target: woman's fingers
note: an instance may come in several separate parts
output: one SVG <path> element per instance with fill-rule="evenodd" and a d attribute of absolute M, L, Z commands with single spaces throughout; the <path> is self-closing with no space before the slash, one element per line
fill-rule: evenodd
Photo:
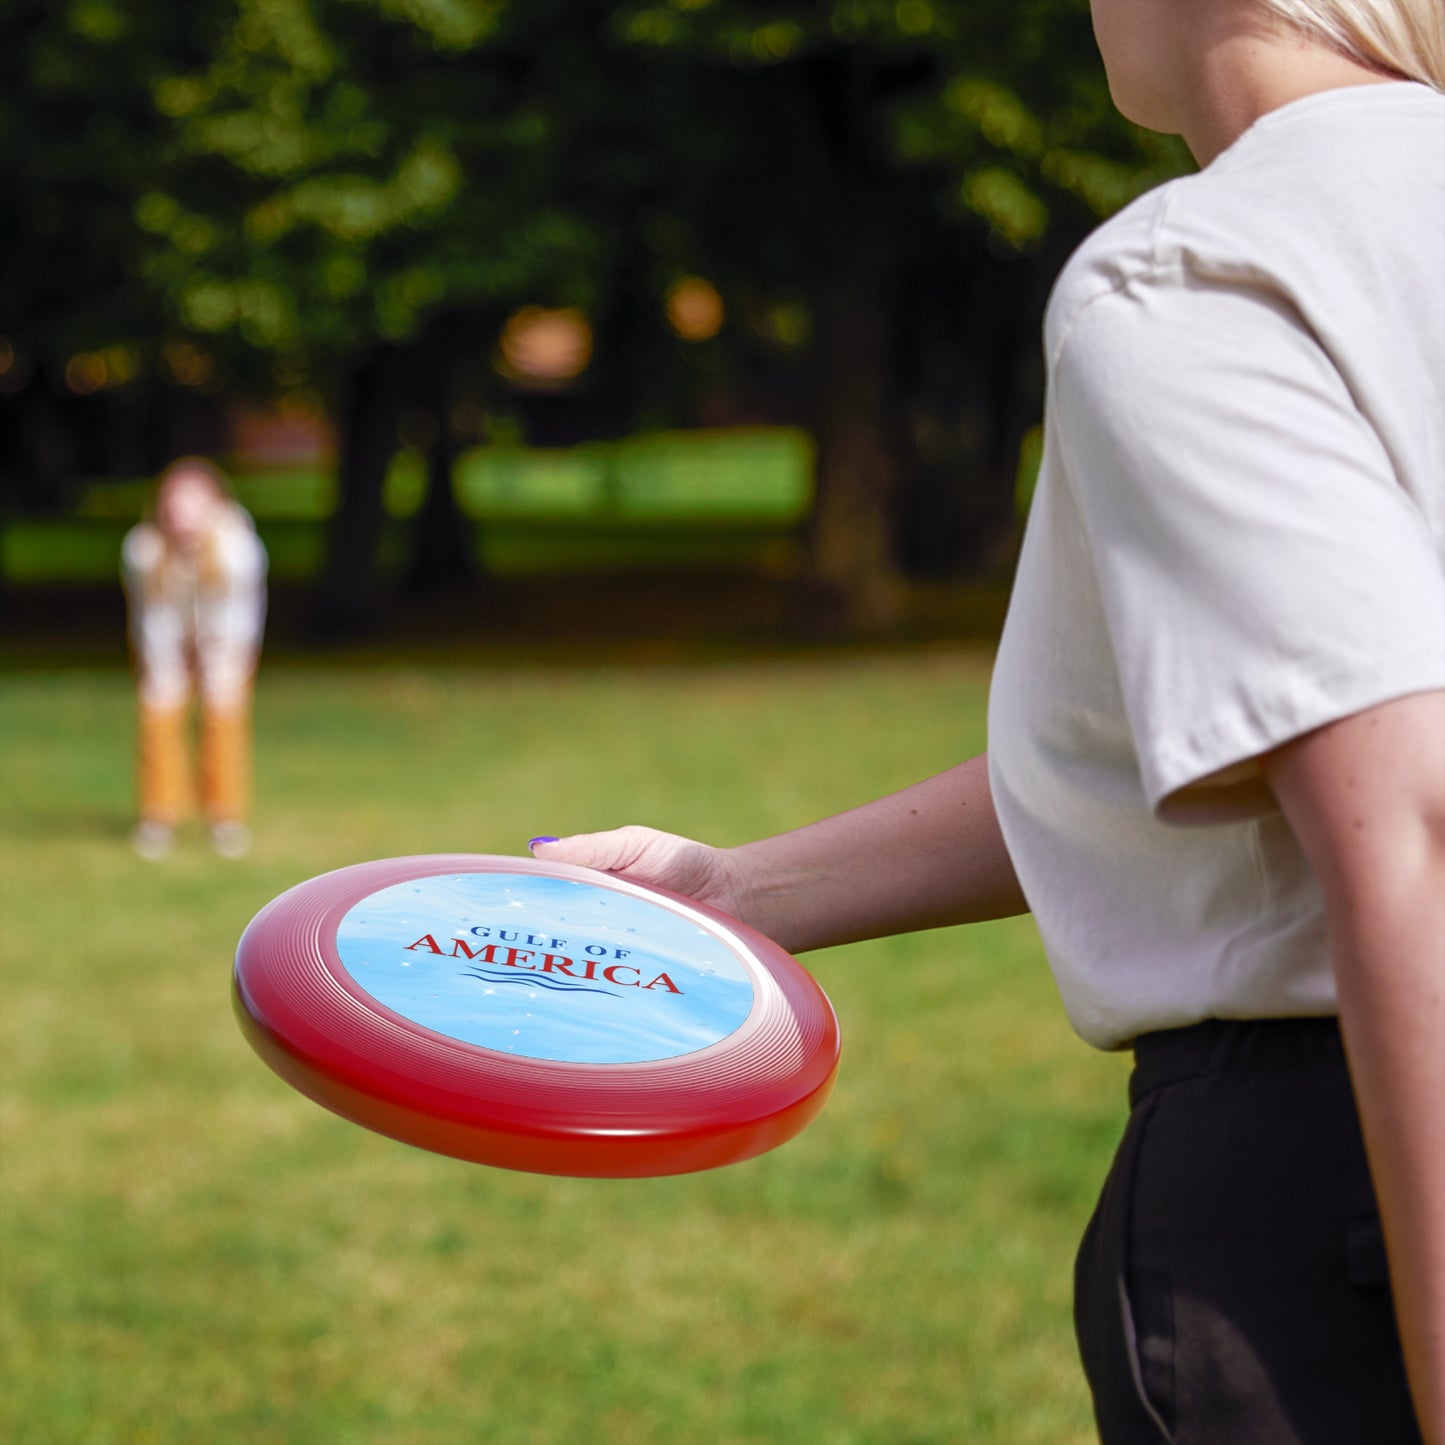
<path fill-rule="evenodd" d="M 666 883 L 663 875 L 671 872 L 673 857 L 686 848 L 702 846 L 651 828 L 611 828 L 606 832 L 575 832 L 568 838 L 532 838 L 532 855 L 549 863 L 571 863 L 580 868 L 595 868 L 602 873 L 624 873 L 642 883 Z"/>
<path fill-rule="evenodd" d="M 536 838 L 530 845 L 534 856 L 545 861 L 562 862 L 603 871 L 627 873 L 649 852 L 650 837 L 666 837 L 636 826 L 594 833 L 577 834 L 562 838 Z"/>
<path fill-rule="evenodd" d="M 727 876 L 720 851 L 699 842 L 641 826 L 633 825 L 601 832 L 578 834 L 559 839 L 537 838 L 530 843 L 532 854 L 541 861 L 565 863 L 617 874 L 639 883 L 658 887 L 725 907 L 729 904 Z"/>

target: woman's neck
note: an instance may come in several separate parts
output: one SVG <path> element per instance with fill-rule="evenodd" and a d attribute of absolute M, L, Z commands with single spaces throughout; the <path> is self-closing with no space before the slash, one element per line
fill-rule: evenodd
<path fill-rule="evenodd" d="M 1195 57 L 1174 97 L 1179 132 L 1201 166 L 1206 166 L 1264 115 L 1294 101 L 1319 92 L 1392 81 L 1401 78 L 1363 64 L 1282 24 L 1260 24 L 1257 11 L 1246 12 L 1227 6 L 1198 6 L 1199 22 L 1187 45 Z"/>

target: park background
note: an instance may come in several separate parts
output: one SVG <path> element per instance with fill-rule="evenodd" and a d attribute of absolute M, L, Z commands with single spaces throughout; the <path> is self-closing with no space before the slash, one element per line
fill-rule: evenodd
<path fill-rule="evenodd" d="M 789 827 L 943 768 L 983 747 L 987 675 L 1039 452 L 1041 311 L 1062 260 L 1095 223 L 1188 163 L 1177 146 L 1114 116 L 1081 0 L 204 0 L 182 7 L 11 0 L 0 24 L 0 609 L 5 629 L 0 727 L 0 1437 L 18 1442 L 779 1442 L 1069 1445 L 1092 1437 L 1069 1325 L 1070 1259 L 1123 1118 L 1123 1066 L 1071 1038 L 1029 920 L 875 942 L 810 958 L 842 1017 L 844 1068 L 826 1114 L 785 1150 L 717 1173 L 659 1182 L 585 1182 L 503 1174 L 417 1153 L 342 1123 L 289 1092 L 249 1054 L 229 1014 L 229 960 L 244 923 L 275 892 L 332 866 L 411 851 L 521 851 L 528 836 L 641 821 L 726 843 Z M 272 619 L 258 690 L 255 852 L 241 863 L 216 860 L 192 837 L 162 866 L 129 852 L 131 711 L 117 551 L 160 466 L 187 451 L 222 460 L 272 554 Z"/>

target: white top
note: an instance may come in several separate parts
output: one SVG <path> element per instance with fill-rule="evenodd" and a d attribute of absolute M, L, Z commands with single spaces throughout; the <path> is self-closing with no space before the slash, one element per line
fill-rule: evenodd
<path fill-rule="evenodd" d="M 254 671 L 265 618 L 267 554 L 246 511 L 236 503 L 226 507 L 221 521 L 194 556 L 167 550 L 164 538 L 153 522 L 141 522 L 127 533 L 122 545 L 122 569 L 128 601 L 131 644 L 136 658 L 142 700 L 151 707 L 175 707 L 185 702 L 196 684 L 209 705 L 226 706 L 240 700 Z"/>
<path fill-rule="evenodd" d="M 1096 1046 L 1121 1047 L 1143 1032 L 1204 1020 L 1335 1013 L 1319 889 L 1254 762 L 1261 753 L 1314 728 L 1399 696 L 1445 687 L 1445 97 L 1419 84 L 1393 83 L 1320 93 L 1268 114 L 1204 171 L 1152 191 L 1098 230 L 1070 260 L 1052 295 L 1045 327 L 1049 376 L 1044 459 L 993 683 L 990 708 L 990 771 L 1001 825 L 1075 1029 Z"/>

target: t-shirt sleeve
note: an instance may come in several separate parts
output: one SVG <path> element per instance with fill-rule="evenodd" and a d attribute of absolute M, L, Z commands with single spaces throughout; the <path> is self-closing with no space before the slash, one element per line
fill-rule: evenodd
<path fill-rule="evenodd" d="M 1263 287 L 1208 284 L 1172 276 L 1141 281 L 1089 303 L 1060 342 L 1050 377 L 1066 474 L 1081 511 L 1148 801 L 1161 817 L 1189 822 L 1261 812 L 1273 806 L 1256 767 L 1259 755 L 1307 731 L 1397 697 L 1445 686 L 1445 579 L 1438 542 L 1335 365 L 1287 301 Z M 1411 479 L 1421 487 L 1445 485 L 1445 478 Z"/>

